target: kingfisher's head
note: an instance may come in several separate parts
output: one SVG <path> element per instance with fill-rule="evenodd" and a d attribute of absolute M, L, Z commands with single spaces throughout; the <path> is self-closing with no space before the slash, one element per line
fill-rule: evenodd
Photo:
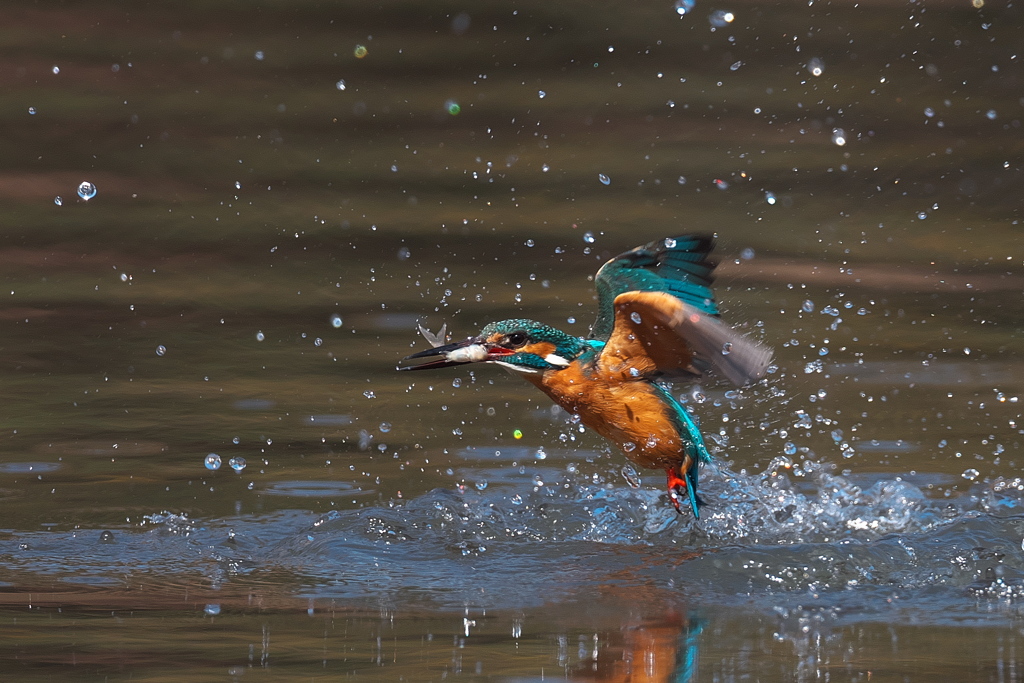
<path fill-rule="evenodd" d="M 405 370 L 417 370 L 480 362 L 495 363 L 516 371 L 530 374 L 563 369 L 586 350 L 585 342 L 579 338 L 533 320 L 511 319 L 488 324 L 481 331 L 479 335 L 459 342 L 444 345 L 408 356 L 405 360 L 441 356 L 437 360 L 399 368 Z"/>

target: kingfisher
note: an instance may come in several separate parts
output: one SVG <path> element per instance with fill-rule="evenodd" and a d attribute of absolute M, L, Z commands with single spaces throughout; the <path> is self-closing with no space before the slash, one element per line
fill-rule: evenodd
<path fill-rule="evenodd" d="M 656 240 L 623 253 L 604 263 L 595 276 L 599 312 L 587 338 L 572 335 L 532 319 L 510 319 L 486 324 L 478 335 L 453 343 L 444 343 L 444 326 L 437 336 L 420 329 L 434 347 L 403 358 L 420 364 L 399 366 L 399 370 L 419 370 L 478 363 L 494 363 L 522 376 L 585 425 L 616 445 L 634 464 L 666 471 L 669 498 L 679 514 L 684 495 L 696 520 L 703 502 L 697 493 L 699 470 L 712 459 L 693 415 L 664 387 L 666 382 L 698 379 L 708 371 L 720 374 L 740 387 L 764 377 L 772 358 L 772 350 L 722 323 L 711 286 L 716 262 L 709 257 L 716 241 L 708 235 L 686 235 Z"/>

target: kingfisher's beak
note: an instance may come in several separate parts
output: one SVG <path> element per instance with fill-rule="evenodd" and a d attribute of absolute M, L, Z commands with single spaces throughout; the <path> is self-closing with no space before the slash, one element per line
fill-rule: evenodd
<path fill-rule="evenodd" d="M 482 362 L 509 355 L 514 352 L 507 349 L 487 343 L 480 339 L 474 338 L 469 338 L 463 341 L 447 344 L 413 354 L 403 359 L 403 362 L 417 359 L 441 356 L 440 358 L 415 365 L 398 366 L 397 370 L 417 370 L 438 368 L 477 362 Z"/>

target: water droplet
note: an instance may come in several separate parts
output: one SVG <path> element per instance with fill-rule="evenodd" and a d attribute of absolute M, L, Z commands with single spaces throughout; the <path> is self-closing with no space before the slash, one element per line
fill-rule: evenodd
<path fill-rule="evenodd" d="M 240 438 L 236 436 L 232 438 L 232 443 L 236 445 L 238 445 L 240 442 Z"/>
<path fill-rule="evenodd" d="M 96 186 L 92 183 L 87 181 L 84 181 L 79 185 L 77 190 L 78 196 L 87 201 L 96 196 L 97 192 Z"/>
<path fill-rule="evenodd" d="M 722 344 L 721 354 L 724 356 L 730 354 L 733 347 L 733 344 L 730 342 L 726 342 Z"/>
<path fill-rule="evenodd" d="M 741 61 L 737 61 L 730 65 L 730 70 L 732 71 L 736 71 L 743 66 L 743 62 Z"/>
<path fill-rule="evenodd" d="M 368 399 L 372 399 L 376 398 L 375 393 L 374 391 L 370 390 L 365 390 L 363 393 L 364 397 Z"/>
<path fill-rule="evenodd" d="M 550 166 L 546 163 L 544 164 L 543 164 L 541 168 L 542 172 L 547 172 L 550 170 Z"/>
<path fill-rule="evenodd" d="M 257 50 L 254 54 L 254 58 L 258 61 L 260 61 L 264 60 L 265 56 L 264 52 L 261 50 Z"/>
<path fill-rule="evenodd" d="M 990 120 L 994 120 L 997 118 L 997 114 L 996 110 L 992 109 L 991 109 L 986 112 L 986 117 Z"/>
<path fill-rule="evenodd" d="M 538 96 L 540 99 L 544 99 L 546 96 L 546 92 L 543 90 L 539 90 L 538 92 Z"/>
<path fill-rule="evenodd" d="M 724 191 L 728 189 L 729 184 L 726 180 L 722 179 L 715 179 L 713 182 L 717 188 Z"/>
<path fill-rule="evenodd" d="M 155 351 L 157 356 L 163 356 L 166 354 L 167 350 L 165 346 L 163 345 L 158 345 Z"/>
<path fill-rule="evenodd" d="M 368 50 L 365 46 L 361 45 L 356 45 L 354 49 L 353 53 L 356 58 L 361 59 L 368 55 Z"/>
<path fill-rule="evenodd" d="M 214 453 L 210 453 L 205 457 L 204 464 L 206 468 L 212 471 L 217 470 L 221 467 L 222 462 L 221 458 L 218 454 Z"/>
<path fill-rule="evenodd" d="M 257 341 L 261 342 L 265 340 L 265 335 L 261 332 L 263 331 L 258 331 L 256 335 L 256 337 Z"/>
<path fill-rule="evenodd" d="M 108 544 L 116 542 L 114 534 L 108 530 L 104 530 L 100 535 L 99 541 L 102 543 Z"/>
<path fill-rule="evenodd" d="M 238 456 L 230 458 L 228 463 L 232 470 L 236 472 L 240 472 L 246 468 L 247 464 L 245 458 Z"/>
<path fill-rule="evenodd" d="M 591 243 L 591 244 L 595 242 L 595 238 L 592 232 L 589 231 L 584 233 L 583 238 L 584 243 Z"/>
<path fill-rule="evenodd" d="M 815 311 L 815 305 L 813 301 L 809 300 L 805 300 L 801 307 L 802 311 L 809 313 Z"/>
<path fill-rule="evenodd" d="M 523 438 L 523 433 L 520 429 L 515 429 L 513 432 L 513 437 L 518 440 Z"/>
<path fill-rule="evenodd" d="M 978 470 L 973 468 L 969 468 L 963 472 L 961 476 L 965 479 L 971 481 L 975 480 L 980 474 Z"/>
<path fill-rule="evenodd" d="M 632 466 L 627 464 L 628 465 L 623 466 L 620 472 L 623 477 L 629 486 L 634 489 L 640 488 L 642 482 L 640 477 L 636 470 Z"/>
<path fill-rule="evenodd" d="M 834 144 L 838 146 L 843 146 L 846 144 L 847 140 L 845 131 L 841 128 L 834 128 L 832 134 L 831 139 Z"/>
<path fill-rule="evenodd" d="M 742 250 L 740 255 L 743 260 L 751 260 L 756 257 L 755 250 L 749 247 Z"/>
<path fill-rule="evenodd" d="M 392 425 L 388 422 L 381 422 L 378 428 L 380 432 L 384 433 L 388 433 L 392 429 Z"/>
<path fill-rule="evenodd" d="M 769 192 L 765 192 L 765 197 L 766 201 L 769 205 L 773 205 L 777 202 L 776 197 L 773 192 L 767 191 Z"/>
<path fill-rule="evenodd" d="M 934 117 L 935 113 L 934 109 L 930 107 L 926 107 L 924 110 L 924 113 L 926 117 L 930 118 Z"/>
<path fill-rule="evenodd" d="M 220 614 L 221 610 L 221 606 L 218 604 L 207 604 L 204 608 L 204 613 L 210 616 L 215 616 Z"/>
<path fill-rule="evenodd" d="M 609 185 L 611 181 L 610 180 L 609 176 L 606 175 L 602 173 L 601 172 L 598 176 L 600 182 L 605 185 Z"/>
<path fill-rule="evenodd" d="M 462 380 L 459 378 L 454 378 L 452 381 L 452 386 L 455 388 L 460 388 L 462 384 Z"/>
<path fill-rule="evenodd" d="M 339 315 L 332 315 L 330 318 L 330 323 L 333 328 L 338 328 L 342 327 L 343 323 L 343 318 Z"/>
<path fill-rule="evenodd" d="M 450 115 L 454 116 L 459 114 L 461 110 L 460 105 L 456 101 L 448 99 L 445 103 L 445 109 Z"/>
<path fill-rule="evenodd" d="M 685 176 L 679 176 L 677 180 L 678 184 L 683 185 L 687 183 Z"/>
<path fill-rule="evenodd" d="M 486 489 L 488 485 L 488 481 L 484 479 L 475 483 L 475 489 L 482 491 Z"/>
<path fill-rule="evenodd" d="M 639 324 L 642 322 L 641 315 L 637 312 L 635 311 L 630 314 L 630 318 L 634 323 Z"/>
<path fill-rule="evenodd" d="M 788 441 L 784 443 L 783 450 L 786 455 L 794 455 L 797 451 L 795 444 Z"/>
<path fill-rule="evenodd" d="M 815 77 L 821 76 L 825 68 L 824 62 L 819 58 L 815 57 L 808 61 L 806 68 Z"/>
<path fill-rule="evenodd" d="M 735 15 L 731 12 L 723 10 L 716 10 L 709 15 L 709 23 L 714 27 L 719 28 L 724 27 L 735 20 Z"/>
<path fill-rule="evenodd" d="M 682 16 L 691 12 L 694 8 L 696 3 L 695 0 L 676 0 L 675 5 L 675 10 L 678 15 Z"/>
<path fill-rule="evenodd" d="M 55 205 L 58 206 L 62 206 L 63 202 L 62 197 L 60 196 L 56 196 L 54 200 Z"/>
<path fill-rule="evenodd" d="M 318 347 L 322 345 L 323 341 L 323 340 L 319 337 L 314 340 L 314 345 Z"/>
<path fill-rule="evenodd" d="M 521 505 L 523 502 L 522 496 L 518 494 L 514 494 L 510 499 L 510 502 L 515 505 Z"/>
<path fill-rule="evenodd" d="M 542 447 L 537 449 L 537 450 L 534 454 L 534 458 L 537 460 L 544 460 L 548 457 L 546 452 L 543 447 Z"/>
<path fill-rule="evenodd" d="M 52 67 L 52 72 L 55 76 L 56 75 L 60 73 L 60 68 L 56 65 Z"/>
<path fill-rule="evenodd" d="M 346 83 L 344 79 L 342 79 L 337 81 L 335 85 L 337 90 L 342 91 L 346 90 Z"/>
<path fill-rule="evenodd" d="M 28 113 L 31 115 L 35 115 L 37 112 L 35 108 L 33 107 L 29 107 L 28 109 Z"/>
<path fill-rule="evenodd" d="M 636 444 L 628 441 L 622 444 L 622 448 L 624 452 L 629 453 L 636 449 Z"/>
<path fill-rule="evenodd" d="M 664 245 L 666 249 L 674 249 L 677 245 L 677 239 L 669 237 L 664 239 Z"/>
<path fill-rule="evenodd" d="M 917 218 L 920 220 L 925 220 L 928 216 L 926 212 L 922 210 L 917 213 Z"/>

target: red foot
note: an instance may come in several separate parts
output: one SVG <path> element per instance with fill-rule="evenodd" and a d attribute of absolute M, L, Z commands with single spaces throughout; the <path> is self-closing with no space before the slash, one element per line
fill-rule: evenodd
<path fill-rule="evenodd" d="M 670 499 L 676 510 L 679 514 L 683 514 L 679 500 L 686 490 L 687 486 L 685 479 L 678 476 L 676 467 L 666 467 L 667 481 L 667 486 Z"/>

